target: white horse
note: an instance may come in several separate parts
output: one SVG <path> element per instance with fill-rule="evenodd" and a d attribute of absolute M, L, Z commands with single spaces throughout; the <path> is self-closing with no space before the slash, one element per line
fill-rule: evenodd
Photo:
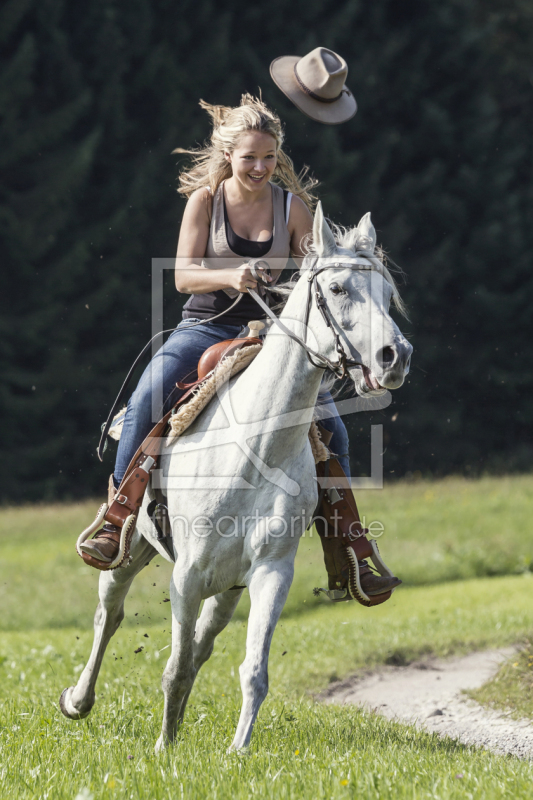
<path fill-rule="evenodd" d="M 307 434 L 325 369 L 310 362 L 304 347 L 272 326 L 261 351 L 249 367 L 223 388 L 188 431 L 165 450 L 160 463 L 172 527 L 175 563 L 170 588 L 172 615 L 172 650 L 162 678 L 165 701 L 162 732 L 155 749 L 159 750 L 174 739 L 198 670 L 211 654 L 216 636 L 227 626 L 245 587 L 249 589 L 251 603 L 245 657 L 240 669 L 243 704 L 231 750 L 247 747 L 257 715 L 268 689 L 268 657 L 272 637 L 291 585 L 297 546 L 317 503 L 316 470 Z M 404 383 L 412 349 L 388 313 L 391 299 L 402 309 L 401 300 L 388 270 L 374 254 L 376 235 L 368 213 L 356 227 L 334 238 L 319 205 L 314 220 L 312 253 L 304 259 L 300 275 L 280 317 L 285 326 L 333 363 L 338 358 L 334 330 L 348 356 L 363 365 L 349 369 L 358 394 L 381 394 Z M 106 646 L 122 621 L 124 600 L 133 578 L 158 551 L 170 561 L 167 551 L 154 539 L 154 525 L 146 513 L 146 497 L 131 545 L 131 561 L 127 567 L 101 573 L 99 588 L 100 603 L 95 614 L 95 636 L 91 656 L 77 683 L 64 691 L 60 701 L 63 713 L 74 720 L 86 716 L 94 705 L 96 680 Z M 320 265 L 317 281 L 333 326 L 328 327 L 314 297 L 305 327 L 308 294 L 314 285 L 307 279 Z"/>

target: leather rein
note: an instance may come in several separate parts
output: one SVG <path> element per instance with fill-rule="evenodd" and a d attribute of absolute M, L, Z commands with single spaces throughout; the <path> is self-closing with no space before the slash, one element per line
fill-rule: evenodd
<path fill-rule="evenodd" d="M 284 333 L 303 347 L 311 364 L 318 368 L 329 369 L 339 378 L 344 378 L 347 374 L 347 368 L 358 366 L 363 367 L 363 363 L 354 359 L 345 349 L 339 335 L 334 326 L 334 321 L 330 314 L 327 303 L 317 279 L 318 275 L 328 269 L 337 269 L 343 267 L 344 263 L 337 262 L 317 268 L 313 265 L 309 269 L 306 309 L 304 322 L 305 338 L 307 334 L 307 330 L 313 297 L 326 325 L 330 330 L 334 338 L 337 361 L 332 361 L 322 354 L 315 351 L 307 344 L 306 339 L 302 339 L 287 328 L 263 300 L 258 292 L 252 289 L 247 290 L 262 309 Z M 257 268 L 265 263 L 264 271 L 269 274 L 268 262 L 261 260 L 257 260 L 249 263 L 254 278 L 259 283 L 263 292 L 275 292 L 275 288 L 271 289 Z M 357 251 L 346 266 L 350 268 L 372 270 L 367 261 L 361 262 L 358 257 L 370 258 L 366 251 Z"/>

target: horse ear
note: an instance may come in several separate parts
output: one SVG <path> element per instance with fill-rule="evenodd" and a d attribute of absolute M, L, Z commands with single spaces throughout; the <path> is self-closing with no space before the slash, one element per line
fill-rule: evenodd
<path fill-rule="evenodd" d="M 376 243 L 376 232 L 371 220 L 371 215 L 368 211 L 361 219 L 357 227 L 357 231 L 358 233 L 356 243 L 356 249 L 367 250 L 373 253 Z"/>
<path fill-rule="evenodd" d="M 323 214 L 321 202 L 319 201 L 316 208 L 313 226 L 313 241 L 316 253 L 320 257 L 324 257 L 332 255 L 337 251 L 336 243 L 331 230 L 325 219 Z"/>

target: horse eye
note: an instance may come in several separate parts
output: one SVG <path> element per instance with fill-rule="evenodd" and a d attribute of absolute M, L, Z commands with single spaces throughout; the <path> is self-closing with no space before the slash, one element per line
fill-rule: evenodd
<path fill-rule="evenodd" d="M 344 291 L 340 285 L 336 283 L 334 283 L 330 285 L 330 289 L 333 294 L 336 295 L 340 294 Z"/>

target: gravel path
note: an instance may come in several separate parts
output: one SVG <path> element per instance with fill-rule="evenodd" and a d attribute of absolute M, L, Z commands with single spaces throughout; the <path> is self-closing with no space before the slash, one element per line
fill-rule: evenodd
<path fill-rule="evenodd" d="M 474 653 L 464 657 L 445 660 L 435 659 L 413 663 L 404 667 L 385 667 L 369 675 L 355 676 L 334 684 L 320 697 L 324 702 L 339 704 L 351 703 L 359 705 L 394 720 L 413 723 L 426 730 L 461 741 L 462 743 L 485 747 L 495 752 L 533 759 L 533 726 L 529 720 L 514 720 L 507 714 L 484 708 L 460 693 L 464 690 L 478 688 L 488 681 L 496 672 L 500 663 L 516 651 L 512 648 Z"/>

